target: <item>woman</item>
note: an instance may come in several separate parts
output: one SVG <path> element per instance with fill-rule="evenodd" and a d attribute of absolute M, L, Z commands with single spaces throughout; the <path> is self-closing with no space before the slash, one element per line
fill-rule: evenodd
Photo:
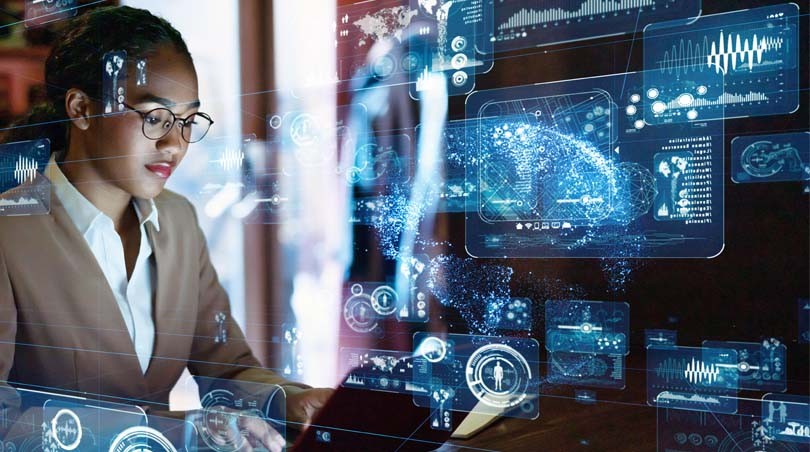
<path fill-rule="evenodd" d="M 331 392 L 293 384 L 260 367 L 248 347 L 240 329 L 230 317 L 229 302 L 213 268 L 193 209 L 187 200 L 163 187 L 186 153 L 189 143 L 203 139 L 213 120 L 199 110 L 196 71 L 183 38 L 170 24 L 146 11 L 127 7 L 98 8 L 73 20 L 46 62 L 47 103 L 36 108 L 25 123 L 15 127 L 5 141 L 49 137 L 53 154 L 45 174 L 32 183 L 53 185 L 49 215 L 0 218 L 0 379 L 12 384 L 88 393 L 119 401 L 138 401 L 149 413 L 167 409 L 170 390 L 186 366 L 195 375 L 282 385 L 287 394 L 287 419 L 305 425 Z M 110 52 L 126 51 L 129 70 L 120 109 L 102 105 L 102 58 Z M 251 443 L 276 451 L 283 442 L 275 432 L 248 425 Z M 6 408 L 20 402 L 0 397 Z M 3 393 L 13 393 L 9 385 Z"/>

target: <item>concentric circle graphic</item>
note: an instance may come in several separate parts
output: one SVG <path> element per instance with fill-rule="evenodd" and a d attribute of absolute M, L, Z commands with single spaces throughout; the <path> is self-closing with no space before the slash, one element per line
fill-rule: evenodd
<path fill-rule="evenodd" d="M 475 397 L 482 402 L 493 407 L 506 408 L 517 406 L 527 397 L 532 375 L 528 362 L 522 355 L 510 346 L 503 344 L 489 344 L 476 350 L 467 361 L 465 374 L 468 387 Z"/>

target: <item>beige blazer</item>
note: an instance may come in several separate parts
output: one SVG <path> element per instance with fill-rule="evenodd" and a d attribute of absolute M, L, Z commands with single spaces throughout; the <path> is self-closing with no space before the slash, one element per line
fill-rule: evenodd
<path fill-rule="evenodd" d="M 132 341 L 111 290 L 89 247 L 70 219 L 56 196 L 51 196 L 51 214 L 0 218 L 0 409 L 4 402 L 1 394 L 11 392 L 3 380 L 13 385 L 32 385 L 40 389 L 95 394 L 121 402 L 127 401 L 156 410 L 167 410 L 170 391 L 186 367 L 195 375 L 281 384 L 289 383 L 276 374 L 262 369 L 250 350 L 242 332 L 230 317 L 229 300 L 210 261 L 205 239 L 199 227 L 194 209 L 187 199 L 165 190 L 155 201 L 160 214 L 160 232 L 149 222 L 146 226 L 154 254 L 156 284 L 153 311 L 156 333 L 153 354 L 145 376 L 141 371 Z M 219 344 L 215 339 L 219 332 L 216 316 L 225 313 L 227 341 Z M 33 183 L 49 183 L 41 177 Z"/>

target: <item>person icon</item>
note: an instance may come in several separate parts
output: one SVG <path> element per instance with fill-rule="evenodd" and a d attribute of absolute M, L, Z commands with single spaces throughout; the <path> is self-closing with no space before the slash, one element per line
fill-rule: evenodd
<path fill-rule="evenodd" d="M 502 365 L 501 367 L 500 361 L 497 361 L 495 365 L 493 374 L 495 382 L 495 391 L 501 391 L 503 382 L 504 374 L 504 370 Z"/>

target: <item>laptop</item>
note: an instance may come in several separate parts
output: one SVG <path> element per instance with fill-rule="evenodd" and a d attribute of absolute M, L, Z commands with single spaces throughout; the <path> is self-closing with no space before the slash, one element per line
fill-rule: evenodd
<path fill-rule="evenodd" d="M 362 450 L 407 452 L 412 451 L 429 451 L 437 449 L 450 437 L 452 432 L 431 428 L 431 408 L 415 406 L 412 394 L 374 391 L 352 388 L 341 385 L 316 416 L 309 428 L 302 431 L 290 450 L 297 452 L 302 451 L 324 450 L 335 451 L 353 451 Z M 451 411 L 452 425 L 456 425 L 466 417 L 465 413 Z"/>

